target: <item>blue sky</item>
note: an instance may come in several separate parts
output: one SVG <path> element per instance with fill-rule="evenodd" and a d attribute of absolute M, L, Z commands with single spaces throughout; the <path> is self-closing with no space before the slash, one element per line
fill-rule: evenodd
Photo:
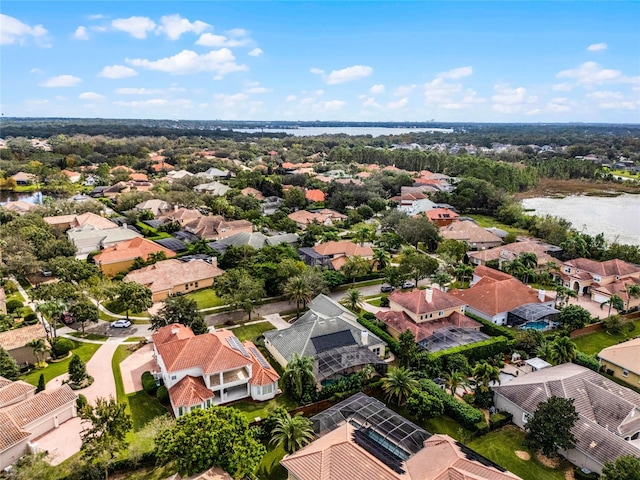
<path fill-rule="evenodd" d="M 1 14 L 0 109 L 5 116 L 36 116 L 195 119 L 407 121 L 542 122 L 640 122 L 640 2 L 483 2 L 267 2 L 87 1 L 45 2 L 3 0 Z"/>

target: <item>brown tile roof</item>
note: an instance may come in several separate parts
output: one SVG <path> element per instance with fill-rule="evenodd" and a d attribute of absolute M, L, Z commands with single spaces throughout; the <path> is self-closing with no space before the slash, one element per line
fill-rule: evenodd
<path fill-rule="evenodd" d="M 29 438 L 31 434 L 27 431 L 20 428 L 15 422 L 10 415 L 0 409 L 0 453 L 21 442 Z"/>
<path fill-rule="evenodd" d="M 522 253 L 535 253 L 538 258 L 538 265 L 556 260 L 547 254 L 548 246 L 542 243 L 532 240 L 516 242 L 495 247 L 491 249 L 475 252 L 469 252 L 467 256 L 478 259 L 484 262 L 501 259 L 510 261 L 518 257 Z"/>
<path fill-rule="evenodd" d="M 165 215 L 160 217 L 158 219 L 166 222 L 171 221 L 176 221 L 182 225 L 185 223 L 194 219 L 202 217 L 203 215 L 199 210 L 193 209 L 180 208 L 168 213 Z"/>
<path fill-rule="evenodd" d="M 418 315 L 452 308 L 461 307 L 467 303 L 448 293 L 438 289 L 431 289 L 432 295 L 431 302 L 427 301 L 427 290 L 415 289 L 409 292 L 395 291 L 388 296 L 390 302 L 394 302 L 406 309 Z"/>
<path fill-rule="evenodd" d="M 313 202 L 324 202 L 325 200 L 325 195 L 323 191 L 318 189 L 310 189 L 312 190 L 307 190 L 305 193 L 305 198 L 310 201 Z"/>
<path fill-rule="evenodd" d="M 243 189 L 242 188 L 241 192 L 243 195 L 248 196 L 250 195 L 257 199 L 257 200 L 261 201 L 265 198 L 260 191 L 254 188 L 250 187 L 247 187 Z"/>
<path fill-rule="evenodd" d="M 7 351 L 23 347 L 32 340 L 46 337 L 46 333 L 41 323 L 32 325 L 10 330 L 4 332 L 0 332 L 0 345 Z"/>
<path fill-rule="evenodd" d="M 252 376 L 250 380 L 250 385 L 262 386 L 274 383 L 278 381 L 280 377 L 273 367 L 266 368 L 262 366 L 260 360 L 262 360 L 266 361 L 255 345 L 251 341 L 246 341 L 242 343 L 252 359 Z M 257 351 L 259 353 L 256 355 L 253 350 Z M 258 354 L 260 358 L 258 358 Z"/>
<path fill-rule="evenodd" d="M 239 220 L 227 221 L 221 216 L 203 216 L 184 223 L 183 226 L 186 230 L 202 238 L 209 239 L 213 239 L 222 236 L 229 236 L 240 231 L 252 231 L 253 227 L 252 223 L 246 220 Z"/>
<path fill-rule="evenodd" d="M 305 210 L 299 210 L 288 215 L 288 218 L 296 222 L 304 225 L 316 222 L 321 224 L 325 222 L 329 219 L 334 220 L 346 219 L 346 216 L 329 209 L 323 209 L 317 212 L 309 212 Z"/>
<path fill-rule="evenodd" d="M 450 239 L 472 243 L 487 243 L 492 242 L 501 243 L 502 239 L 483 228 L 470 221 L 459 221 L 440 228 L 440 235 L 446 239 Z"/>
<path fill-rule="evenodd" d="M 403 332 L 409 329 L 413 334 L 416 342 L 421 342 L 431 336 L 438 330 L 449 327 L 470 328 L 480 329 L 480 323 L 458 312 L 454 312 L 448 317 L 442 317 L 419 323 L 414 322 L 405 312 L 387 311 L 380 311 L 375 314 L 375 317 L 382 321 L 389 327 L 398 332 Z"/>
<path fill-rule="evenodd" d="M 373 257 L 374 252 L 371 247 L 366 246 L 362 246 L 347 240 L 343 240 L 341 241 L 331 241 L 323 243 L 313 247 L 315 251 L 322 255 L 331 256 L 343 254 L 349 256 Z"/>
<path fill-rule="evenodd" d="M 19 403 L 6 407 L 3 411 L 10 415 L 20 428 L 24 428 L 36 421 L 56 410 L 76 401 L 77 396 L 68 385 L 64 385 L 53 390 L 45 390 Z"/>
<path fill-rule="evenodd" d="M 1 207 L 7 210 L 13 211 L 17 213 L 22 214 L 26 213 L 36 208 L 36 205 L 22 200 L 18 200 L 16 201 L 12 201 L 6 203 Z"/>
<path fill-rule="evenodd" d="M 94 260 L 98 265 L 103 264 L 109 264 L 127 261 L 140 257 L 147 261 L 150 253 L 155 253 L 164 252 L 168 258 L 175 257 L 176 253 L 149 240 L 142 238 L 136 238 L 131 240 L 118 243 L 118 244 L 103 250 L 98 254 L 94 256 Z"/>
<path fill-rule="evenodd" d="M 23 381 L 11 381 L 3 377 L 0 377 L 0 408 L 12 403 L 28 394 L 35 392 L 35 387 Z"/>
<path fill-rule="evenodd" d="M 195 377 L 187 375 L 169 389 L 169 395 L 171 400 L 171 404 L 175 407 L 189 407 L 202 404 L 208 399 L 213 399 L 215 396 L 214 392 L 208 389 L 205 384 L 202 377 Z"/>
<path fill-rule="evenodd" d="M 593 292 L 598 292 L 608 296 L 616 294 L 624 300 L 625 306 L 629 298 L 629 296 L 626 290 L 631 284 L 640 285 L 640 278 L 626 277 L 606 285 L 597 286 L 596 284 L 592 285 L 591 290 Z M 632 307 L 634 303 L 634 298 L 630 298 Z"/>
<path fill-rule="evenodd" d="M 190 338 L 195 336 L 191 328 L 178 323 L 162 328 L 158 329 L 158 331 L 152 335 L 152 340 L 155 345 L 158 346 L 165 343 Z"/>
<path fill-rule="evenodd" d="M 621 277 L 640 273 L 640 268 L 630 263 L 618 259 L 614 259 L 601 262 L 584 258 L 578 258 L 564 262 L 565 264 L 580 270 L 603 277 L 616 276 Z"/>
<path fill-rule="evenodd" d="M 640 375 L 640 338 L 636 338 L 622 343 L 605 348 L 597 355 L 605 361 L 610 362 L 622 368 L 637 374 Z"/>
<path fill-rule="evenodd" d="M 479 265 L 474 268 L 473 275 L 483 278 L 487 277 L 499 281 L 513 279 L 513 276 L 499 270 L 482 265 Z"/>
<path fill-rule="evenodd" d="M 187 283 L 201 281 L 222 275 L 224 271 L 202 260 L 196 260 L 188 262 L 173 259 L 158 262 L 154 264 L 131 272 L 126 275 L 123 280 L 128 281 L 136 282 L 146 286 L 154 293 L 170 290 L 177 286 Z"/>
<path fill-rule="evenodd" d="M 133 181 L 137 181 L 146 182 L 148 181 L 148 177 L 146 174 L 142 173 L 131 173 L 130 175 L 130 179 Z"/>

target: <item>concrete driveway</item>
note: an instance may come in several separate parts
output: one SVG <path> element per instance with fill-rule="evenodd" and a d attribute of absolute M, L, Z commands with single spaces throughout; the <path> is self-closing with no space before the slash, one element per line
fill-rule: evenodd
<path fill-rule="evenodd" d="M 142 390 L 141 375 L 146 371 L 154 372 L 160 370 L 153 356 L 153 349 L 151 344 L 147 344 L 134 352 L 120 364 L 120 368 L 123 381 L 124 390 L 126 394 L 133 393 Z"/>

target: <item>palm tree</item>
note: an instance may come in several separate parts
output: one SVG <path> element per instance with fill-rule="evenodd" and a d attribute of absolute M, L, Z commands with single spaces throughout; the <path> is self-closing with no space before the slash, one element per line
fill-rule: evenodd
<path fill-rule="evenodd" d="M 284 390 L 298 402 L 309 389 L 315 386 L 314 363 L 313 357 L 309 356 L 301 357 L 298 353 L 294 353 L 285 370 L 282 377 L 283 385 Z"/>
<path fill-rule="evenodd" d="M 376 375 L 376 371 L 372 364 L 366 364 L 361 368 L 359 372 L 358 372 L 361 378 L 366 382 L 370 380 Z"/>
<path fill-rule="evenodd" d="M 607 317 L 611 317 L 611 311 L 612 307 L 619 311 L 624 310 L 624 300 L 619 296 L 614 294 L 609 297 L 608 300 L 600 304 L 600 308 L 602 309 L 604 305 L 609 305 Z"/>
<path fill-rule="evenodd" d="M 518 255 L 518 259 L 523 266 L 527 268 L 535 269 L 538 264 L 538 259 L 535 253 L 531 252 L 525 252 Z"/>
<path fill-rule="evenodd" d="M 626 288 L 622 291 L 627 294 L 628 299 L 627 300 L 627 306 L 626 311 L 630 310 L 630 303 L 632 298 L 640 298 L 640 285 L 636 284 L 625 284 Z"/>
<path fill-rule="evenodd" d="M 373 256 L 374 264 L 376 265 L 376 269 L 379 271 L 385 270 L 389 266 L 390 258 L 389 253 L 382 249 L 376 249 Z"/>
<path fill-rule="evenodd" d="M 575 343 L 571 341 L 569 337 L 560 337 L 550 344 L 550 360 L 556 364 L 568 363 L 575 359 L 577 350 L 577 347 Z"/>
<path fill-rule="evenodd" d="M 42 366 L 44 362 L 43 363 L 42 355 L 47 351 L 47 347 L 44 339 L 40 338 L 41 339 L 34 339 L 27 343 L 26 346 L 31 348 L 36 359 L 36 367 Z"/>
<path fill-rule="evenodd" d="M 431 277 L 433 282 L 437 284 L 440 288 L 440 290 L 446 291 L 445 290 L 446 283 L 447 285 L 451 280 L 451 276 L 447 273 L 444 271 L 440 270 L 437 272 Z"/>
<path fill-rule="evenodd" d="M 461 263 L 457 265 L 454 270 L 454 274 L 459 281 L 464 282 L 466 278 L 471 278 L 474 270 L 472 266 L 468 264 Z"/>
<path fill-rule="evenodd" d="M 313 425 L 311 421 L 299 413 L 292 417 L 288 412 L 285 417 L 278 419 L 275 427 L 272 432 L 270 443 L 280 446 L 282 445 L 287 453 L 293 453 L 312 441 L 314 437 Z"/>
<path fill-rule="evenodd" d="M 446 372 L 444 375 L 446 385 L 449 389 L 452 396 L 454 396 L 456 391 L 458 387 L 468 383 L 465 376 L 461 372 L 456 371 L 452 372 Z"/>
<path fill-rule="evenodd" d="M 500 370 L 498 366 L 493 366 L 486 362 L 483 362 L 476 365 L 473 370 L 473 375 L 481 392 L 488 392 L 490 383 L 493 382 L 500 384 Z"/>
<path fill-rule="evenodd" d="M 578 294 L 575 290 L 562 286 L 564 285 L 559 285 L 556 289 L 556 307 L 563 307 L 568 302 L 569 298 L 577 298 Z"/>
<path fill-rule="evenodd" d="M 549 360 L 551 357 L 551 343 L 543 340 L 541 344 L 536 348 L 535 352 L 537 356 L 545 360 Z"/>
<path fill-rule="evenodd" d="M 288 279 L 284 287 L 284 294 L 288 299 L 296 301 L 296 318 L 299 318 L 301 301 L 306 305 L 306 302 L 310 300 L 312 292 L 310 287 L 303 277 L 299 276 L 295 276 Z"/>
<path fill-rule="evenodd" d="M 50 329 L 45 328 L 50 344 L 52 339 L 57 337 L 56 323 L 65 309 L 65 305 L 59 301 L 48 301 L 38 305 L 35 310 L 41 314 L 41 321 L 45 326 L 45 317 L 49 319 L 50 323 Z"/>
<path fill-rule="evenodd" d="M 355 288 L 350 288 L 346 293 L 342 300 L 343 304 L 353 311 L 359 311 L 361 307 L 363 301 L 363 297 L 361 291 Z"/>
<path fill-rule="evenodd" d="M 408 369 L 400 367 L 396 367 L 394 368 L 390 368 L 387 374 L 382 380 L 382 388 L 386 394 L 386 398 L 390 400 L 395 398 L 398 405 L 402 405 L 411 394 L 412 391 L 418 386 L 418 382 L 413 376 L 412 372 Z"/>

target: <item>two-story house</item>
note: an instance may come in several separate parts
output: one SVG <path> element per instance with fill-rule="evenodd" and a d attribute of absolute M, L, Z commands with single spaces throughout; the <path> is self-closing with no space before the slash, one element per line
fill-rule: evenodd
<path fill-rule="evenodd" d="M 613 259 L 601 262 L 584 258 L 578 258 L 564 262 L 561 268 L 561 276 L 564 286 L 572 289 L 581 295 L 590 293 L 593 300 L 601 303 L 608 300 L 611 295 L 615 293 L 622 297 L 626 305 L 625 288 L 619 284 L 617 289 L 615 284 L 633 283 L 635 279 L 640 279 L 640 267 L 618 259 Z M 610 288 L 599 289 L 606 286 Z"/>
<path fill-rule="evenodd" d="M 303 261 L 311 266 L 322 266 L 336 270 L 340 270 L 347 260 L 349 258 L 357 256 L 372 261 L 374 252 L 371 247 L 359 245 L 347 240 L 333 241 L 323 243 L 313 247 L 305 247 L 298 249 Z"/>
<path fill-rule="evenodd" d="M 446 292 L 436 289 L 428 288 L 424 290 L 416 289 L 410 292 L 395 291 L 388 296 L 390 311 L 380 311 L 375 314 L 377 318 L 385 323 L 389 332 L 394 338 L 398 339 L 400 334 L 408 330 L 412 332 L 418 344 L 431 352 L 484 340 L 489 337 L 479 331 L 481 324 L 465 315 L 466 302 L 462 301 Z"/>
<path fill-rule="evenodd" d="M 272 366 L 267 362 L 253 343 L 248 341 L 242 342 L 230 331 L 222 329 L 196 336 L 190 328 L 179 324 L 173 324 L 160 328 L 152 337 L 155 357 L 164 383 L 168 390 L 174 414 L 178 417 L 197 408 L 205 408 L 249 397 L 257 401 L 271 400 L 277 394 L 279 376 Z"/>

